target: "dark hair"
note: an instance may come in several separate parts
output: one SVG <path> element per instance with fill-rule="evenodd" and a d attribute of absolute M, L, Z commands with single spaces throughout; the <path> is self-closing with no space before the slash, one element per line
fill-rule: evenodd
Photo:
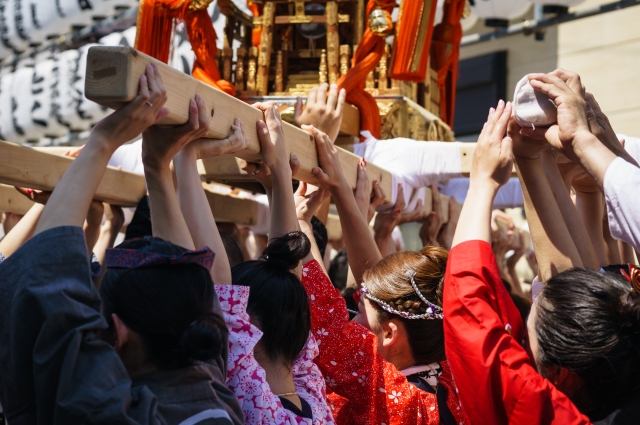
<path fill-rule="evenodd" d="M 241 247 L 233 235 L 223 230 L 218 230 L 227 255 L 229 262 L 230 266 L 232 267 L 243 262 L 244 258 Z"/>
<path fill-rule="evenodd" d="M 311 220 L 313 232 L 314 237 L 322 258 L 324 258 L 328 239 L 328 233 L 325 225 L 314 215 Z"/>
<path fill-rule="evenodd" d="M 299 278 L 291 272 L 297 267 L 300 261 L 309 254 L 311 246 L 309 239 L 299 230 L 271 240 L 264 253 L 264 259 L 245 262 L 232 268 L 232 284 L 251 287 L 247 309 L 248 314 L 256 321 L 263 334 L 259 343 L 270 361 L 281 361 L 289 367 L 304 347 L 309 336 L 310 328 L 310 310 L 306 292 Z"/>
<path fill-rule="evenodd" d="M 172 264 L 147 267 L 135 269 L 111 268 L 106 271 L 100 290 L 103 306 L 103 314 L 109 324 L 113 325 L 111 316 L 114 312 L 127 326 L 140 335 L 145 346 L 150 360 L 162 368 L 186 367 L 194 360 L 206 361 L 219 356 L 228 331 L 222 317 L 212 311 L 215 294 L 209 271 L 196 264 Z M 118 248 L 140 250 L 167 255 L 178 255 L 184 253 L 186 249 L 157 238 L 147 237 L 123 242 Z"/>
<path fill-rule="evenodd" d="M 538 366 L 556 366 L 569 369 L 583 379 L 590 394 L 597 397 L 606 405 L 640 389 L 640 293 L 631 290 L 631 284 L 620 275 L 576 268 L 560 273 L 549 280 L 536 300 L 536 316 L 535 329 L 538 340 Z"/>
<path fill-rule="evenodd" d="M 416 273 L 414 278 L 417 286 L 424 297 L 433 304 L 442 306 L 443 283 L 448 254 L 446 249 L 437 247 L 425 246 L 420 252 L 410 251 L 400 252 L 389 255 L 364 273 L 364 279 L 369 293 L 378 299 L 387 303 L 394 309 L 415 314 L 424 314 L 428 306 L 419 298 L 406 274 L 407 270 L 412 270 Z M 375 302 L 371 303 L 378 311 L 378 321 L 383 322 L 393 319 L 397 319 L 401 321 L 406 329 L 414 360 L 416 365 L 424 365 L 445 360 L 444 337 L 443 321 L 438 319 L 407 319 L 384 310 Z"/>

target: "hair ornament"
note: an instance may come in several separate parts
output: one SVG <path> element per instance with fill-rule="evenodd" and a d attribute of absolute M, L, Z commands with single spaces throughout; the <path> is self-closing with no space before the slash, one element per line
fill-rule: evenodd
<path fill-rule="evenodd" d="M 115 268 L 136 269 L 138 268 L 172 264 L 196 264 L 210 271 L 214 260 L 215 254 L 210 248 L 206 247 L 199 250 L 190 250 L 178 255 L 167 255 L 140 250 L 115 248 L 106 250 L 105 262 L 107 268 Z"/>
<path fill-rule="evenodd" d="M 624 269 L 620 270 L 622 275 L 630 282 L 632 287 L 632 291 L 640 293 L 640 269 L 635 265 L 629 264 L 629 271 L 628 275 Z"/>
<path fill-rule="evenodd" d="M 415 282 L 415 273 L 413 270 L 409 270 L 404 274 L 409 280 L 414 290 L 420 299 L 428 306 L 425 313 L 421 314 L 416 314 L 398 310 L 393 308 L 387 303 L 373 296 L 368 290 L 365 283 L 362 284 L 362 290 L 365 296 L 370 300 L 377 303 L 381 308 L 389 313 L 397 315 L 407 319 L 438 319 L 442 320 L 444 317 L 442 307 L 432 303 L 425 298 L 420 291 Z"/>

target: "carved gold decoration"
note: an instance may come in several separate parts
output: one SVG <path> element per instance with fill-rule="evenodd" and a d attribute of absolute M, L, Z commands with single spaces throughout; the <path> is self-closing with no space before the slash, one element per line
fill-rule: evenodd
<path fill-rule="evenodd" d="M 327 82 L 328 75 L 327 74 L 328 70 L 327 69 L 327 57 L 326 50 L 322 48 L 321 53 L 319 69 L 319 84 L 322 84 Z"/>
<path fill-rule="evenodd" d="M 326 36 L 327 46 L 328 81 L 331 84 L 335 83 L 338 79 L 339 75 L 339 45 L 338 22 L 338 7 L 336 1 L 328 1 L 326 4 L 325 13 L 327 24 L 327 32 Z"/>
<path fill-rule="evenodd" d="M 208 7 L 213 0 L 191 0 L 189 6 L 189 10 L 194 11 L 200 10 L 208 8 Z"/>
<path fill-rule="evenodd" d="M 267 94 L 268 90 L 268 85 L 270 65 L 273 31 L 275 7 L 274 2 L 265 2 L 263 9 L 262 31 L 261 35 L 258 59 L 258 67 L 256 81 L 256 90 L 258 94 Z"/>
<path fill-rule="evenodd" d="M 245 80 L 244 82 L 245 74 L 245 66 L 246 48 L 241 47 L 236 51 L 237 57 L 235 72 L 235 87 L 236 91 L 241 91 L 245 89 Z"/>
<path fill-rule="evenodd" d="M 251 46 L 250 50 L 247 69 L 247 79 L 246 88 L 251 91 L 255 91 L 256 85 L 257 63 L 258 48 L 255 46 Z"/>
<path fill-rule="evenodd" d="M 378 68 L 377 67 L 378 73 L 378 88 L 381 93 L 387 91 L 388 80 L 387 76 L 388 68 L 388 64 L 389 46 L 385 43 L 385 54 L 381 57 Z"/>
<path fill-rule="evenodd" d="M 402 137 L 425 141 L 455 141 L 454 135 L 452 130 L 436 116 L 418 104 L 405 97 L 398 97 L 390 99 L 376 99 L 380 111 L 381 121 L 381 139 L 389 139 Z"/>
<path fill-rule="evenodd" d="M 372 70 L 367 74 L 365 82 L 365 88 L 368 89 L 375 89 L 375 80 L 374 71 Z"/>
<path fill-rule="evenodd" d="M 383 9 L 375 8 L 371 13 L 368 18 L 369 29 L 375 34 L 382 37 L 385 37 L 390 34 L 393 29 L 393 23 L 390 13 Z"/>
<path fill-rule="evenodd" d="M 283 51 L 278 51 L 277 53 L 275 81 L 275 92 L 282 93 L 284 89 L 283 86 Z"/>
<path fill-rule="evenodd" d="M 312 23 L 312 17 L 305 14 L 305 8 L 304 1 L 300 1 L 296 0 L 295 3 L 295 16 L 289 17 L 288 22 L 292 24 L 297 24 Z"/>
<path fill-rule="evenodd" d="M 465 2 L 465 7 L 462 14 L 461 19 L 465 19 L 469 17 L 471 14 L 471 10 L 470 5 L 468 1 Z"/>
<path fill-rule="evenodd" d="M 347 14 L 338 14 L 338 23 L 349 23 L 350 21 L 350 16 Z"/>
<path fill-rule="evenodd" d="M 358 44 L 360 41 L 364 32 L 364 26 L 365 4 L 365 0 L 357 0 L 356 11 L 356 15 L 355 13 L 356 20 L 354 24 L 355 28 L 354 40 L 354 44 Z"/>
<path fill-rule="evenodd" d="M 349 45 L 341 45 L 340 48 L 340 75 L 344 75 L 348 72 L 350 65 L 351 50 Z"/>

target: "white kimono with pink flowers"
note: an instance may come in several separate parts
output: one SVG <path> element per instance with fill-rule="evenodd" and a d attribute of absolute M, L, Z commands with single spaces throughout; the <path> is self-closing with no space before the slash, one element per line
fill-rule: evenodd
<path fill-rule="evenodd" d="M 248 302 L 250 288 L 245 286 L 229 285 L 214 285 L 221 305 L 225 321 L 229 329 L 229 343 L 228 370 L 226 384 L 235 394 L 240 402 L 247 425 L 268 424 L 306 424 L 311 425 L 336 424 L 326 401 L 325 381 L 317 366 L 312 362 L 319 352 L 314 336 L 310 334 L 305 346 L 294 362 L 292 370 L 295 388 L 300 398 L 304 399 L 312 409 L 313 420 L 301 417 L 283 407 L 279 398 L 271 390 L 266 380 L 266 373 L 256 360 L 253 351 L 262 334 L 260 330 L 250 323 L 246 309 Z"/>

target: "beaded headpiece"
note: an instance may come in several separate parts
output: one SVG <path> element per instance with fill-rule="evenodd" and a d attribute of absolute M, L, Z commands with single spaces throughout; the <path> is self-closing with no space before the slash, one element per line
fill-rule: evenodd
<path fill-rule="evenodd" d="M 365 283 L 362 284 L 362 290 L 364 295 L 370 300 L 378 304 L 381 308 L 389 313 L 397 315 L 407 319 L 443 319 L 444 317 L 442 307 L 436 305 L 427 300 L 422 294 L 415 282 L 415 272 L 412 270 L 408 270 L 405 274 L 419 298 L 428 306 L 426 312 L 422 314 L 416 314 L 398 310 L 393 308 L 387 303 L 373 296 L 368 290 Z"/>

